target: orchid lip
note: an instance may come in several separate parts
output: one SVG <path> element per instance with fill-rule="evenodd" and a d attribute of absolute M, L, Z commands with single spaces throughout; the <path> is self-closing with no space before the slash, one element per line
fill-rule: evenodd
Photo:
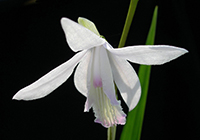
<path fill-rule="evenodd" d="M 120 104 L 120 102 L 119 100 L 117 105 L 112 105 L 109 98 L 107 97 L 105 93 L 104 93 L 102 88 L 92 88 L 92 92 L 93 91 L 88 98 L 92 98 L 90 97 L 93 96 L 93 100 L 96 100 L 93 103 L 92 107 L 95 114 L 96 120 L 95 118 L 94 122 L 102 124 L 104 127 L 108 128 L 118 124 L 124 125 L 126 122 L 126 115 L 122 110 L 122 108 Z"/>

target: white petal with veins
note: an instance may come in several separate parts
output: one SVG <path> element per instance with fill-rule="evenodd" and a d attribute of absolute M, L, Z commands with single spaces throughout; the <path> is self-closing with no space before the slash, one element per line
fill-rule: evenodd
<path fill-rule="evenodd" d="M 99 46 L 105 43 L 106 42 L 105 39 L 102 38 L 94 33 L 88 29 L 77 23 L 67 18 L 62 18 L 61 20 L 61 24 L 65 34 L 67 42 L 70 48 L 75 52 L 82 50 L 89 49 L 93 47 Z"/>
<path fill-rule="evenodd" d="M 118 48 L 114 49 L 112 47 L 111 48 L 107 42 L 106 46 L 107 44 L 106 48 L 112 53 L 118 56 L 126 59 L 134 63 L 142 64 L 147 65 L 158 65 L 163 64 L 177 58 L 178 57 L 188 52 L 188 51 L 182 48 L 166 45 L 148 45 L 130 46 L 122 48 Z"/>
<path fill-rule="evenodd" d="M 113 54 L 109 53 L 110 63 L 111 61 L 111 66 L 113 74 L 114 80 L 118 88 L 123 99 L 129 108 L 129 112 L 130 111 L 136 106 L 139 101 L 141 94 L 141 88 L 139 79 L 136 73 L 132 67 L 125 59 L 121 58 L 117 57 L 119 56 L 114 56 Z"/>
<path fill-rule="evenodd" d="M 78 65 L 75 71 L 74 78 L 74 83 L 78 91 L 83 94 L 83 95 L 87 97 L 87 93 L 89 92 L 90 86 L 89 81 L 88 83 L 88 78 L 91 79 L 88 77 L 90 74 L 90 72 L 91 66 L 89 66 L 90 64 L 91 58 L 92 60 L 92 55 L 93 55 L 91 50 L 88 50 L 87 54 L 85 56 Z"/>
<path fill-rule="evenodd" d="M 39 79 L 30 85 L 24 88 L 19 91 L 14 95 L 13 99 L 22 100 L 32 100 L 44 97 L 45 96 L 52 92 L 54 90 L 67 80 L 68 78 L 72 73 L 76 65 L 77 65 L 87 52 L 88 51 L 83 51 L 78 53 L 69 60 L 66 62 L 57 67 Z"/>

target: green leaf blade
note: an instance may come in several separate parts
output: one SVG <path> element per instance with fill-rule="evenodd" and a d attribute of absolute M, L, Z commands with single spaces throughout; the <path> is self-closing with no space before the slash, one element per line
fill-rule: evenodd
<path fill-rule="evenodd" d="M 150 77 L 151 67 L 152 66 L 141 65 L 139 69 L 138 75 L 139 77 L 142 89 L 142 92 L 140 100 L 138 104 L 133 110 L 128 113 L 127 121 L 126 124 L 123 129 L 120 140 L 140 140 L 144 116 L 146 103 L 148 90 Z M 151 25 L 150 28 L 147 38 L 146 43 L 146 45 L 152 45 L 154 44 L 156 28 L 157 15 L 158 11 L 158 7 L 156 5 L 154 12 Z"/>

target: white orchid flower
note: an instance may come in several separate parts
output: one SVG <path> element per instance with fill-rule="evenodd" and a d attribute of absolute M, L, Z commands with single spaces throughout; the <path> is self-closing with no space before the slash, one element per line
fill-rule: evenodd
<path fill-rule="evenodd" d="M 79 18 L 78 20 L 79 24 L 67 18 L 61 18 L 61 24 L 65 34 L 67 42 L 70 48 L 75 52 L 80 51 L 69 60 L 51 71 L 30 85 L 20 90 L 14 95 L 13 99 L 20 100 L 32 100 L 44 97 L 49 94 L 67 80 L 78 63 L 78 66 L 75 71 L 74 80 L 75 85 L 79 92 L 83 94 L 87 98 L 84 111 L 87 113 L 92 106 L 96 117 L 95 122 L 100 123 L 105 127 L 110 127 L 119 124 L 124 125 L 126 121 L 126 115 L 122 110 L 120 103 L 116 98 L 114 82 L 118 88 L 123 99 L 129 108 L 129 111 L 133 109 L 137 104 L 141 95 L 141 86 L 137 74 L 127 60 L 128 60 L 134 63 L 148 65 L 154 65 L 163 64 L 172 60 L 188 52 L 185 49 L 166 45 L 150 45 L 132 46 L 114 49 L 106 40 L 101 37 L 93 23 L 85 18 Z"/>

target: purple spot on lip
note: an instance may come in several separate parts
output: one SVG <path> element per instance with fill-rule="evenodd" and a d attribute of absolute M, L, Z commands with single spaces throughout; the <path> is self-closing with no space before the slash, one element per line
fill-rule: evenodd
<path fill-rule="evenodd" d="M 100 87 L 102 87 L 102 82 L 101 78 L 94 78 L 93 83 L 93 84 L 95 88 Z"/>

